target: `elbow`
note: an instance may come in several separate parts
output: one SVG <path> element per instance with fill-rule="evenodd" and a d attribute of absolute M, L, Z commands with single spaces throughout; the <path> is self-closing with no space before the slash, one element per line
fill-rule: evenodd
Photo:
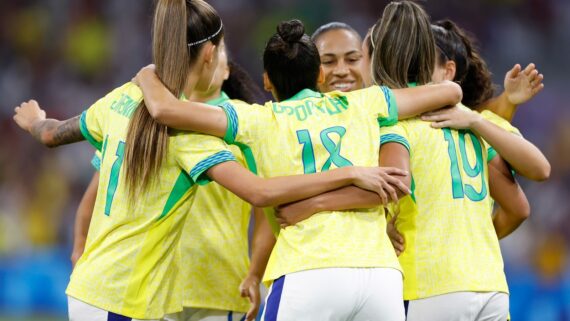
<path fill-rule="evenodd" d="M 257 195 L 253 196 L 247 200 L 253 207 L 263 208 L 267 207 L 271 207 L 273 205 L 270 199 L 261 195 Z"/>
<path fill-rule="evenodd" d="M 253 196 L 251 202 L 252 206 L 261 208 L 270 207 L 274 205 L 274 204 L 273 200 L 271 196 L 267 195 L 267 193 L 260 193 L 260 194 Z"/>
<path fill-rule="evenodd" d="M 517 225 L 520 224 L 530 217 L 531 210 L 530 205 L 527 198 L 526 197 L 523 192 L 523 194 L 519 197 L 519 200 L 514 204 L 518 205 L 507 212 L 511 218 L 512 221 L 517 222 Z"/>
<path fill-rule="evenodd" d="M 147 103 L 146 106 L 149 113 L 152 118 L 156 121 L 161 124 L 164 124 L 164 120 L 166 119 L 167 111 L 166 113 L 166 108 L 159 103 L 155 104 Z"/>
<path fill-rule="evenodd" d="M 546 163 L 541 169 L 539 172 L 538 178 L 537 180 L 542 182 L 543 181 L 547 181 L 545 180 L 549 179 L 551 172 L 551 167 L 549 163 L 547 161 Z"/>
<path fill-rule="evenodd" d="M 520 206 L 522 207 L 517 212 L 517 217 L 521 224 L 523 222 L 530 217 L 531 211 L 530 205 L 529 204 L 527 200 L 525 198 L 524 206 Z"/>
<path fill-rule="evenodd" d="M 550 164 L 547 162 L 541 166 L 537 167 L 533 172 L 528 178 L 534 181 L 541 182 L 546 181 L 550 176 L 551 172 L 551 168 Z"/>
<path fill-rule="evenodd" d="M 150 104 L 146 104 L 147 109 L 152 118 L 158 121 L 164 116 L 163 113 L 160 108 L 154 108 L 157 107 Z"/>
<path fill-rule="evenodd" d="M 272 197 L 270 191 L 260 188 L 261 189 L 256 189 L 256 191 L 250 194 L 245 196 L 245 200 L 249 203 L 254 207 L 262 208 L 267 207 L 273 206 Z"/>
<path fill-rule="evenodd" d="M 448 81 L 448 85 L 450 88 L 450 98 L 449 105 L 454 105 L 458 104 L 462 101 L 463 95 L 462 90 L 460 85 L 454 82 L 450 81 Z"/>

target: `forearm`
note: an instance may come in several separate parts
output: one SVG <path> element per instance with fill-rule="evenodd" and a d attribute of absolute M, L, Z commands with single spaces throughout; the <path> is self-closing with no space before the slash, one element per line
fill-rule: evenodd
<path fill-rule="evenodd" d="M 339 211 L 355 209 L 362 209 L 373 208 L 381 205 L 382 201 L 378 194 L 353 186 L 347 186 L 336 190 L 324 193 L 302 201 L 300 202 L 306 202 L 312 208 L 314 213 L 325 211 Z"/>
<path fill-rule="evenodd" d="M 489 100 L 479 107 L 478 110 L 481 111 L 485 109 L 489 110 L 505 119 L 510 122 L 511 122 L 514 117 L 518 105 L 512 104 L 509 100 L 506 93 L 503 91 L 500 95 Z"/>
<path fill-rule="evenodd" d="M 420 114 L 447 106 L 454 105 L 461 102 L 462 96 L 461 88 L 458 84 L 448 81 L 440 83 L 403 89 L 394 89 L 393 91 L 398 107 L 398 119 L 404 119 L 416 116 Z"/>
<path fill-rule="evenodd" d="M 255 222 L 252 244 L 251 262 L 248 274 L 257 277 L 261 279 L 265 270 L 271 253 L 276 241 L 275 237 L 264 214 L 262 209 L 254 208 Z"/>
<path fill-rule="evenodd" d="M 517 229 L 525 220 L 515 215 L 510 214 L 506 212 L 503 208 L 500 207 L 496 209 L 493 221 L 493 224 L 498 238 L 501 239 L 509 235 Z"/>
<path fill-rule="evenodd" d="M 91 219 L 95 204 L 98 186 L 99 176 L 98 172 L 96 172 L 93 177 L 83 197 L 82 198 L 77 211 L 74 226 L 74 234 L 73 247 L 72 262 L 74 263 L 79 257 L 83 253 L 88 232 Z"/>
<path fill-rule="evenodd" d="M 489 165 L 489 184 L 491 197 L 495 200 L 499 207 L 494 216 L 493 222 L 497 234 L 499 238 L 503 238 L 513 232 L 525 220 L 530 216 L 530 207 L 526 196 L 512 175 L 506 163 L 498 155 Z"/>
<path fill-rule="evenodd" d="M 354 176 L 353 167 L 346 167 L 325 172 L 314 174 L 287 176 L 264 179 L 257 176 L 248 171 L 235 162 L 226 162 L 213 167 L 207 171 L 209 177 L 251 204 L 257 207 L 274 207 L 281 204 L 289 203 L 314 196 L 332 190 L 345 186 L 350 185 L 354 182 Z"/>
<path fill-rule="evenodd" d="M 261 195 L 268 195 L 265 206 L 274 206 L 291 202 L 310 197 L 353 184 L 353 178 L 350 167 L 343 168 L 316 174 L 291 176 L 287 176 L 268 179 L 261 182 L 260 186 L 263 191 Z"/>
<path fill-rule="evenodd" d="M 82 134 L 79 125 L 80 116 L 76 116 L 76 117 L 63 121 L 52 119 L 39 120 L 33 123 L 28 130 L 31 135 L 37 140 L 48 147 L 54 147 L 66 144 L 74 143 L 85 139 Z"/>
<path fill-rule="evenodd" d="M 221 108 L 200 103 L 179 100 L 165 87 L 157 76 L 153 73 L 147 73 L 143 77 L 139 77 L 138 82 L 143 92 L 145 105 L 151 115 L 157 122 L 170 127 L 183 130 L 188 130 L 220 137 L 225 135 L 227 127 L 227 119 L 225 113 Z"/>
<path fill-rule="evenodd" d="M 506 131 L 481 117 L 470 127 L 471 129 L 478 134 L 490 144 L 513 168 L 519 174 L 532 180 L 541 181 L 547 179 L 550 174 L 550 165 L 548 161 L 539 149 L 522 137 Z"/>
<path fill-rule="evenodd" d="M 395 142 L 389 142 L 381 145 L 379 153 L 379 166 L 388 167 L 393 167 L 398 168 L 407 172 L 408 174 L 404 176 L 399 176 L 400 181 L 409 189 L 411 188 L 410 160 L 410 154 L 407 148 L 403 145 L 399 143 Z M 396 189 L 397 195 L 399 199 L 409 193 L 405 193 L 399 189 Z"/>

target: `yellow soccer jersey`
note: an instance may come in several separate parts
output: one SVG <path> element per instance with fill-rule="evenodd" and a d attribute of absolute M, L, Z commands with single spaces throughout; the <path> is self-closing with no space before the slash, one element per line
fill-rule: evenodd
<path fill-rule="evenodd" d="M 247 274 L 249 265 L 248 246 L 248 228 L 251 212 L 251 205 L 216 183 L 212 183 L 203 186 L 199 186 L 195 194 L 191 209 L 184 225 L 184 233 L 180 241 L 181 251 L 181 273 L 184 286 L 183 295 L 185 307 L 206 308 L 231 311 L 246 312 L 249 308 L 249 302 L 247 298 L 242 298 L 238 291 L 238 287 Z M 233 145 L 228 147 L 241 165 L 247 166 L 238 146 Z M 229 97 L 223 91 L 220 97 L 206 103 L 216 105 L 229 101 Z M 93 166 L 98 170 L 100 169 L 100 152 L 97 151 L 92 161 Z"/>
<path fill-rule="evenodd" d="M 397 107 L 391 91 L 384 87 L 374 87 L 348 93 L 335 92 L 324 94 L 305 89 L 290 99 L 282 102 L 269 102 L 264 105 L 222 104 L 228 118 L 228 130 L 224 139 L 229 143 L 238 142 L 251 148 L 261 176 L 268 177 L 318 172 L 345 166 L 378 166 L 379 125 L 389 125 L 397 122 Z M 340 267 L 389 267 L 400 269 L 395 253 L 385 232 L 386 222 L 382 207 L 375 209 L 317 214 L 299 224 L 281 230 L 267 266 L 264 281 L 270 281 L 286 274 L 309 269 Z"/>
<path fill-rule="evenodd" d="M 97 198 L 84 252 L 73 271 L 66 293 L 70 296 L 102 309 L 139 319 L 151 319 L 160 318 L 165 314 L 182 310 L 182 287 L 180 269 L 180 254 L 178 245 L 186 216 L 196 189 L 195 182 L 204 183 L 208 181 L 203 173 L 213 165 L 235 159 L 221 140 L 211 136 L 173 132 L 169 139 L 169 149 L 156 180 L 139 200 L 130 200 L 125 189 L 124 174 L 122 163 L 125 150 L 125 142 L 130 117 L 143 97 L 141 91 L 133 83 L 127 83 L 101 99 L 82 114 L 80 124 L 81 130 L 86 139 L 101 152 L 100 178 Z"/>
<path fill-rule="evenodd" d="M 483 141 L 468 130 L 433 129 L 429 123 L 415 118 L 400 122 L 394 126 L 381 129 L 381 144 L 395 142 L 403 145 L 410 151 L 410 168 L 412 175 L 412 195 L 402 198 L 400 202 L 400 214 L 397 220 L 397 228 L 405 237 L 406 248 L 399 258 L 405 274 L 404 285 L 404 300 L 413 300 L 458 291 L 491 291 L 508 292 L 500 248 L 490 215 L 491 201 L 488 184 L 487 151 Z"/>
<path fill-rule="evenodd" d="M 204 186 L 199 186 L 184 229 L 185 233 L 182 237 L 181 242 L 182 263 L 181 268 L 184 285 L 184 306 L 222 310 L 245 312 L 249 309 L 249 300 L 240 296 L 238 287 L 247 274 L 249 265 L 248 246 L 248 228 L 251 212 L 251 206 L 217 183 L 213 182 Z M 239 148 L 234 145 L 230 149 L 240 163 L 245 166 L 245 161 Z M 223 92 L 220 98 L 207 103 L 217 105 L 230 100 Z"/>

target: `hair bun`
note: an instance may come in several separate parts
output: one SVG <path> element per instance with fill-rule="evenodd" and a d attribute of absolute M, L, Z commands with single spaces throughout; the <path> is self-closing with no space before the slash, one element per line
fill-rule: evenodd
<path fill-rule="evenodd" d="M 290 43 L 297 42 L 304 36 L 305 30 L 303 23 L 297 19 L 286 21 L 282 21 L 277 27 L 277 32 L 282 39 L 286 42 Z"/>
<path fill-rule="evenodd" d="M 446 30 L 453 30 L 455 29 L 455 25 L 452 21 L 448 19 L 444 19 L 439 21 L 435 24 L 445 29 Z"/>

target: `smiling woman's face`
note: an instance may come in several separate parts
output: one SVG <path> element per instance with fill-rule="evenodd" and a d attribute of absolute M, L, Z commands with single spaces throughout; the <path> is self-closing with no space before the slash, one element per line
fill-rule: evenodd
<path fill-rule="evenodd" d="M 363 55 L 361 45 L 360 37 L 349 30 L 341 29 L 335 29 L 326 32 L 319 36 L 315 42 L 320 54 L 321 62 L 325 75 L 325 82 L 319 86 L 320 92 L 328 92 L 336 90 L 345 91 L 350 91 L 364 88 L 362 71 L 364 67 L 363 62 Z"/>

